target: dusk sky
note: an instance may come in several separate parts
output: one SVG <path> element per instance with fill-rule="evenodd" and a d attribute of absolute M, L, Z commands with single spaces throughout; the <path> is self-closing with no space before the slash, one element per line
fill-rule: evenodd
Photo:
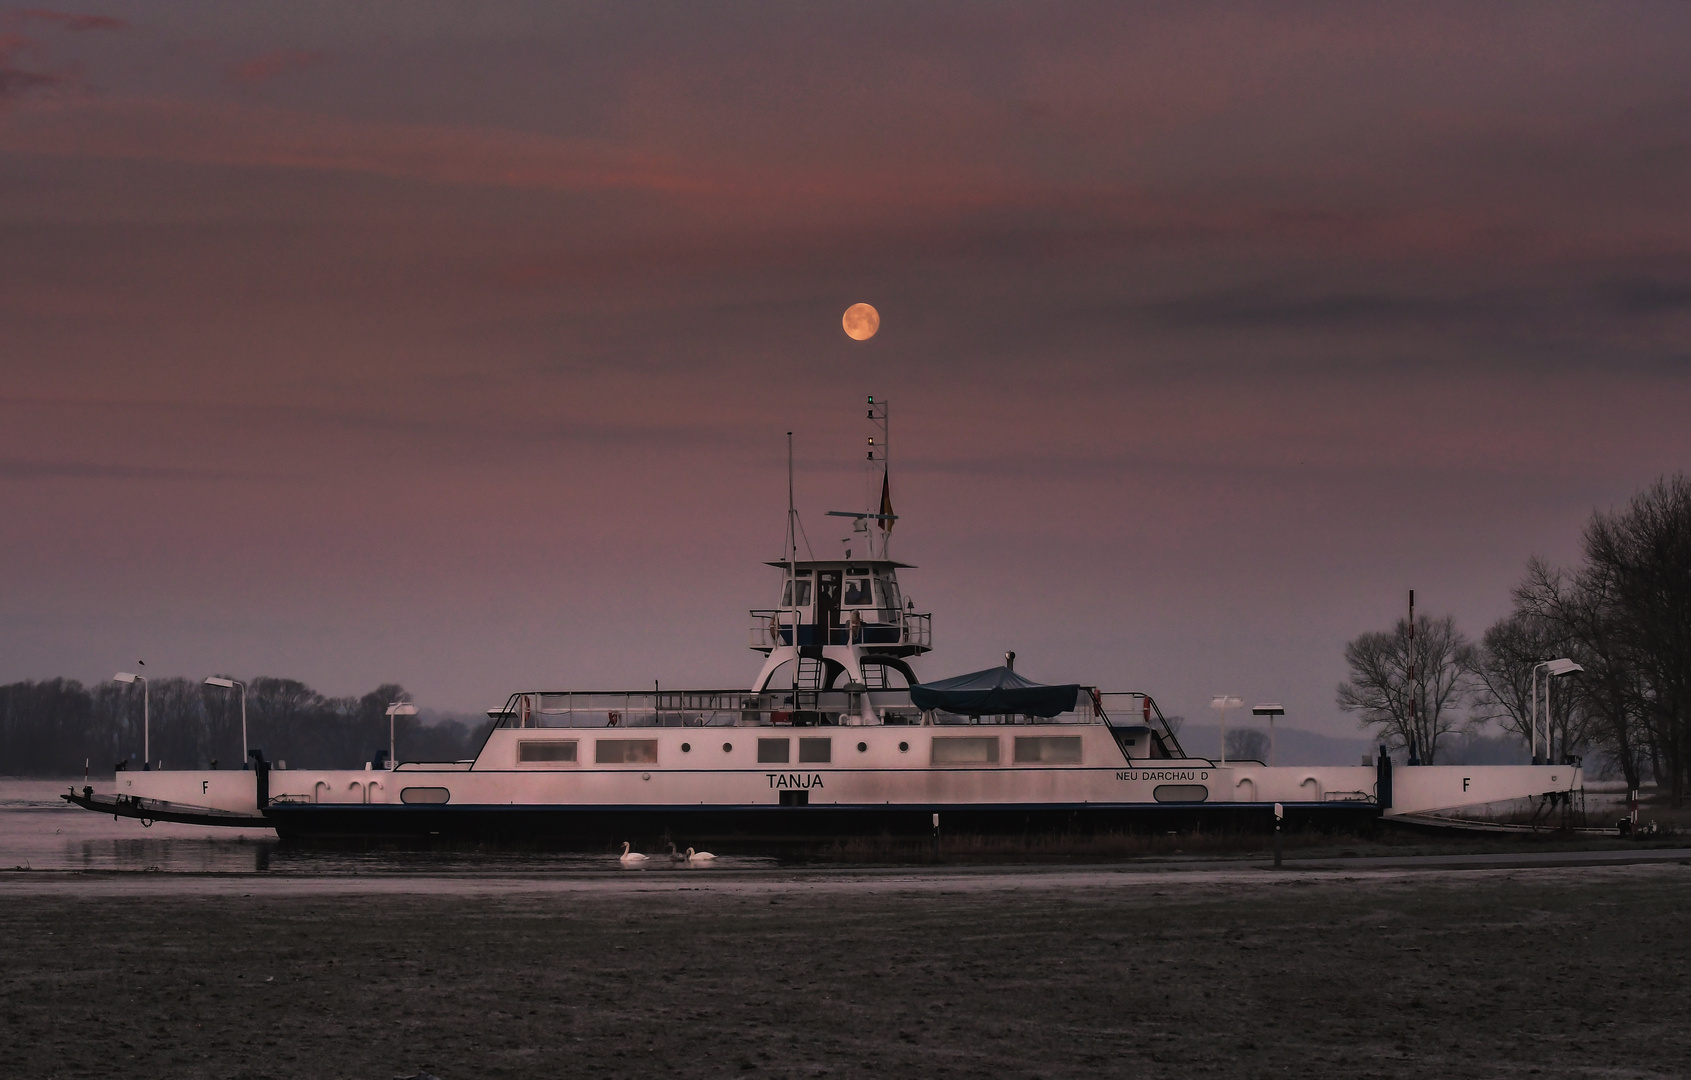
<path fill-rule="evenodd" d="M 917 670 L 932 679 L 992 665 L 1013 648 L 1029 677 L 1150 691 L 1167 711 L 1208 723 L 1213 693 L 1286 702 L 1288 726 L 1353 735 L 1333 701 L 1347 639 L 1399 617 L 1408 593 L 1476 636 L 1504 612 L 1528 556 L 1573 561 L 1585 519 L 1688 463 L 1691 422 L 1691 5 L 689 4 L 114 4 L 0 12 L 0 681 L 66 675 L 93 682 L 142 659 L 158 675 L 290 675 L 336 695 L 401 681 L 425 707 L 477 711 L 523 689 L 746 685 L 757 670 L 746 610 L 777 602 L 788 430 L 795 432 L 797 502 L 817 556 L 841 551 L 838 510 L 867 508 L 865 395 L 891 399 L 895 555 L 919 609 L 933 610 L 936 649 Z M 860 300 L 880 309 L 880 334 L 858 343 L 841 332 L 841 312 Z"/>

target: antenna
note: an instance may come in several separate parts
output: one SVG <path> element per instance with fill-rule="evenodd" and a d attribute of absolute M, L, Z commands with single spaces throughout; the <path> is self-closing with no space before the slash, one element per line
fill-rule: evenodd
<path fill-rule="evenodd" d="M 853 531 L 865 533 L 868 558 L 875 558 L 874 529 L 877 525 L 881 532 L 880 558 L 888 559 L 890 533 L 898 517 L 893 512 L 890 492 L 889 455 L 890 426 L 888 402 L 870 395 L 868 399 L 867 417 L 879 434 L 869 436 L 866 459 L 871 485 L 878 471 L 881 484 L 878 493 L 871 488 L 870 497 L 876 508 L 868 512 L 829 511 L 826 516 L 854 518 Z"/>
<path fill-rule="evenodd" d="M 787 526 L 787 544 L 788 594 L 792 615 L 792 642 L 795 648 L 799 645 L 799 621 L 796 582 L 796 511 L 794 497 L 793 462 L 793 434 L 790 430 L 787 434 L 788 444 L 788 459 L 789 503 Z"/>
<path fill-rule="evenodd" d="M 871 394 L 868 398 L 867 417 L 879 431 L 880 437 L 878 456 L 876 452 L 876 439 L 871 435 L 868 460 L 872 463 L 878 460 L 880 465 L 881 490 L 877 493 L 872 490 L 871 497 L 874 501 L 876 520 L 881 532 L 881 558 L 889 559 L 888 544 L 893 523 L 890 494 L 890 402 L 885 397 L 878 400 Z M 872 555 L 874 532 L 866 518 L 865 523 Z M 871 483 L 874 470 L 871 463 Z"/>

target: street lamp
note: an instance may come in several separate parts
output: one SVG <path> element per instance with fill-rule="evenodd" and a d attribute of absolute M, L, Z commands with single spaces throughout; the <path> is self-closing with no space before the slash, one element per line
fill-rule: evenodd
<path fill-rule="evenodd" d="M 390 770 L 397 768 L 396 751 L 395 717 L 400 715 L 415 716 L 417 711 L 414 704 L 407 702 L 395 702 L 388 706 L 386 712 L 390 719 L 390 752 L 388 766 Z"/>
<path fill-rule="evenodd" d="M 1220 711 L 1221 741 L 1221 747 L 1220 764 L 1225 765 L 1226 759 L 1225 736 L 1226 738 L 1225 719 L 1227 709 L 1232 708 L 1242 707 L 1242 699 L 1234 696 L 1218 695 L 1212 699 L 1211 707 Z"/>
<path fill-rule="evenodd" d="M 238 688 L 240 696 L 241 718 L 243 751 L 242 758 L 242 770 L 247 768 L 248 755 L 247 741 L 248 743 L 245 701 L 245 685 L 240 681 L 217 677 L 208 677 L 203 681 L 207 685 L 228 688 Z"/>
<path fill-rule="evenodd" d="M 144 714 L 144 730 L 143 771 L 150 771 L 150 695 L 147 678 L 139 674 L 120 672 L 114 675 L 114 681 L 129 684 L 140 682 L 143 686 Z"/>
<path fill-rule="evenodd" d="M 1273 766 L 1275 757 L 1274 752 L 1275 739 L 1274 734 L 1274 718 L 1285 714 L 1284 706 L 1279 703 L 1262 703 L 1253 707 L 1252 712 L 1254 716 L 1267 716 L 1270 730 L 1270 744 L 1269 765 Z"/>
<path fill-rule="evenodd" d="M 1529 725 L 1532 760 L 1533 765 L 1548 763 L 1551 752 L 1551 679 L 1585 671 L 1583 667 L 1571 659 L 1565 657 L 1541 662 L 1533 666 L 1531 679 L 1532 687 L 1532 714 Z M 1540 668 L 1545 669 L 1545 716 L 1544 731 L 1545 735 L 1544 760 L 1541 761 L 1537 746 L 1538 720 L 1537 700 L 1538 672 Z"/>

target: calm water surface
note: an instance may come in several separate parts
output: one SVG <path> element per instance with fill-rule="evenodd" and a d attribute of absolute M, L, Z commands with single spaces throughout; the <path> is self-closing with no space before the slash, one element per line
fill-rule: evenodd
<path fill-rule="evenodd" d="M 160 822 L 148 827 L 131 818 L 116 819 L 73 806 L 59 797 L 82 780 L 0 779 L 0 870 L 26 869 L 41 870 L 153 871 L 175 873 L 272 873 L 276 874 L 369 873 L 456 873 L 569 872 L 622 870 L 616 857 L 528 853 L 320 852 L 283 847 L 269 829 L 239 829 Z M 711 869 L 743 869 L 776 865 L 774 860 L 724 854 L 711 866 L 671 866 L 666 852 L 651 851 L 652 861 L 642 872 L 707 872 Z M 109 789 L 109 784 L 95 784 L 96 790 Z"/>

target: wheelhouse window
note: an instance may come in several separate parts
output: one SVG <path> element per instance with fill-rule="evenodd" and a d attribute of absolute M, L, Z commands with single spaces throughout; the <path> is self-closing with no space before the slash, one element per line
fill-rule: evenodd
<path fill-rule="evenodd" d="M 797 587 L 797 596 L 796 607 L 807 607 L 811 602 L 812 582 L 807 578 L 802 578 L 795 581 L 787 581 L 784 586 L 781 603 L 782 608 L 796 606 L 793 597 L 795 583 Z"/>
<path fill-rule="evenodd" d="M 799 738 L 799 763 L 826 763 L 831 762 L 831 738 Z"/>
<path fill-rule="evenodd" d="M 870 581 L 866 576 L 862 578 L 850 578 L 846 580 L 843 604 L 847 606 L 872 606 L 873 602 Z"/>
<path fill-rule="evenodd" d="M 777 763 L 784 764 L 790 762 L 790 740 L 786 738 L 759 738 L 757 749 L 757 762 L 762 763 Z"/>
<path fill-rule="evenodd" d="M 1015 763 L 1080 763 L 1082 738 L 1072 737 L 1019 737 L 1015 738 L 1014 759 Z"/>
<path fill-rule="evenodd" d="M 518 745 L 518 763 L 575 764 L 578 760 L 578 743 L 574 740 L 562 741 L 551 740 L 547 741 L 521 741 Z"/>
<path fill-rule="evenodd" d="M 657 748 L 657 740 L 611 739 L 601 739 L 596 741 L 595 752 L 595 764 L 654 764 L 658 761 Z"/>
<path fill-rule="evenodd" d="M 999 760 L 999 740 L 995 737 L 936 737 L 932 740 L 931 763 L 937 765 L 964 765 L 997 764 Z"/>
<path fill-rule="evenodd" d="M 881 576 L 876 579 L 877 592 L 880 598 L 882 607 L 896 611 L 902 606 L 902 602 L 896 581 L 889 576 Z"/>

